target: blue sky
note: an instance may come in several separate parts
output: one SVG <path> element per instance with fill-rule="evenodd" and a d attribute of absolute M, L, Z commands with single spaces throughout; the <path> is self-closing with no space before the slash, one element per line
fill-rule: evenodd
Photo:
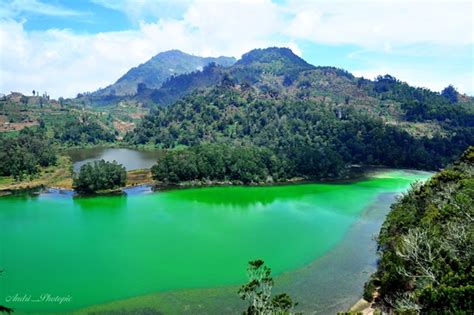
<path fill-rule="evenodd" d="M 92 91 L 112 83 L 130 68 L 146 61 L 159 52 L 171 49 L 180 49 L 186 52 L 204 56 L 231 55 L 237 58 L 250 49 L 272 46 L 286 46 L 314 65 L 325 65 L 343 68 L 359 76 L 373 78 L 377 75 L 389 73 L 413 85 L 427 87 L 438 91 L 449 84 L 456 86 L 460 92 L 474 95 L 473 76 L 474 25 L 473 5 L 470 1 L 376 0 L 357 1 L 341 0 L 321 1 L 271 0 L 177 0 L 173 1 L 155 0 L 0 0 L 0 93 L 18 91 L 29 94 L 33 90 L 46 91 L 54 97 L 72 97 L 79 92 Z"/>

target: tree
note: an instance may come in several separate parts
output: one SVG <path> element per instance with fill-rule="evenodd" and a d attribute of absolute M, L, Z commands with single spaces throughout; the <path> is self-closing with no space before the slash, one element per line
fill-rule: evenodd
<path fill-rule="evenodd" d="M 138 83 L 137 86 L 137 94 L 140 94 L 144 92 L 147 88 L 146 84 L 142 82 L 140 83 Z"/>
<path fill-rule="evenodd" d="M 278 314 L 290 314 L 292 309 L 297 305 L 286 293 L 280 294 L 271 299 L 271 293 L 274 282 L 271 276 L 271 269 L 265 265 L 264 261 L 260 259 L 254 261 L 250 261 L 247 269 L 247 273 L 250 281 L 242 286 L 238 291 L 240 298 L 249 302 L 250 306 L 242 314 L 251 315 Z"/>
<path fill-rule="evenodd" d="M 17 137 L 0 137 L 0 175 L 7 176 L 12 176 L 18 180 L 22 180 L 25 176 L 34 175 L 39 172 L 40 167 L 45 167 L 56 164 L 57 158 L 57 151 L 51 141 L 47 138 L 45 128 L 24 128 Z"/>
<path fill-rule="evenodd" d="M 28 103 L 28 97 L 27 97 L 23 95 L 20 97 L 20 101 L 22 105 L 23 104 L 25 107 L 26 110 L 26 106 Z"/>
<path fill-rule="evenodd" d="M 366 285 L 364 297 L 371 300 L 376 289 L 379 306 L 389 313 L 430 314 L 472 314 L 474 310 L 474 279 L 472 275 L 474 256 L 474 204 L 473 147 L 469 147 L 459 160 L 449 167 L 431 177 L 426 183 L 414 185 L 404 196 L 391 206 L 391 210 L 382 226 L 377 242 L 380 256 L 377 271 Z"/>
<path fill-rule="evenodd" d="M 441 95 L 447 99 L 448 99 L 450 103 L 457 103 L 458 99 L 458 93 L 454 86 L 452 85 L 450 85 L 448 86 L 442 90 Z"/>
<path fill-rule="evenodd" d="M 103 160 L 90 162 L 80 167 L 79 173 L 74 175 L 73 182 L 73 188 L 80 193 L 96 193 L 97 191 L 114 189 L 120 187 L 125 186 L 127 178 L 126 168 L 114 161 L 110 162 Z"/>

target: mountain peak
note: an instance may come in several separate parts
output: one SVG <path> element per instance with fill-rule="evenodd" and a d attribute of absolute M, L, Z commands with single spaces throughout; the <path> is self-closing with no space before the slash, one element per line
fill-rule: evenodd
<path fill-rule="evenodd" d="M 241 59 L 236 62 L 236 65 L 273 65 L 280 70 L 292 68 L 297 68 L 301 70 L 308 69 L 313 69 L 314 67 L 298 56 L 289 48 L 283 47 L 271 47 L 263 49 L 255 49 L 248 52 L 242 55 Z"/>
<path fill-rule="evenodd" d="M 203 69 L 207 64 L 214 63 L 223 66 L 229 66 L 235 63 L 235 58 L 231 57 L 202 57 L 188 54 L 179 50 L 174 49 L 167 51 L 161 52 L 156 55 L 146 62 L 138 66 L 131 69 L 113 84 L 94 93 L 96 96 L 108 96 L 106 95 L 121 96 L 132 95 L 136 94 L 138 84 L 145 84 L 146 87 L 155 89 L 160 87 L 171 76 L 189 73 Z"/>
<path fill-rule="evenodd" d="M 157 59 L 170 58 L 191 57 L 193 56 L 180 50 L 175 49 L 171 49 L 173 50 L 164 51 L 157 54 L 153 57 L 152 56 L 151 60 Z"/>

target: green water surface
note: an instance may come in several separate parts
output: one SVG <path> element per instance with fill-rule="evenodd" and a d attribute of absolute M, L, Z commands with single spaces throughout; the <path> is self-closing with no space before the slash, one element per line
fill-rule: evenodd
<path fill-rule="evenodd" d="M 193 288 L 207 288 L 240 284 L 246 281 L 245 269 L 248 261 L 257 258 L 263 258 L 276 274 L 296 270 L 323 256 L 343 240 L 347 232 L 359 219 L 364 210 L 374 206 L 380 194 L 404 192 L 414 180 L 429 178 L 429 173 L 401 171 L 384 171 L 358 182 L 339 184 L 310 184 L 262 187 L 222 187 L 178 190 L 163 192 L 88 198 L 77 198 L 57 193 L 46 193 L 39 196 L 12 196 L 0 198 L 0 269 L 6 270 L 0 278 L 0 302 L 21 311 L 65 311 L 159 291 Z M 71 298 L 66 303 L 48 302 L 32 302 L 46 295 Z M 14 296 L 29 296 L 29 301 L 11 301 Z"/>

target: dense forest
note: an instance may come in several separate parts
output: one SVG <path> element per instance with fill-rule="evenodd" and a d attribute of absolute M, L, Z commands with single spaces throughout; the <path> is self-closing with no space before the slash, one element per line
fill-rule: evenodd
<path fill-rule="evenodd" d="M 93 116 L 86 116 L 81 119 L 79 119 L 72 117 L 67 120 L 64 124 L 57 124 L 53 125 L 54 138 L 64 145 L 76 145 L 97 144 L 107 142 L 115 142 L 115 134 L 102 126 L 98 120 L 93 118 Z"/>
<path fill-rule="evenodd" d="M 280 159 L 269 149 L 252 146 L 243 146 L 239 145 L 233 146 L 222 144 L 206 144 L 184 149 L 164 151 L 151 171 L 154 179 L 160 182 L 169 183 L 176 183 L 196 180 L 206 182 L 236 182 L 246 184 L 280 181 L 288 178 L 290 171 L 284 161 Z"/>
<path fill-rule="evenodd" d="M 331 177 L 341 175 L 349 164 L 381 165 L 395 167 L 434 169 L 441 167 L 458 155 L 474 140 L 473 130 L 472 126 L 460 127 L 463 131 L 449 135 L 436 135 L 432 137 L 416 137 L 395 125 L 386 124 L 382 119 L 348 108 L 341 113 L 331 105 L 313 100 L 299 100 L 290 98 L 274 99 L 258 97 L 251 87 L 245 90 L 240 86 L 219 86 L 207 92 L 197 92 L 170 106 L 155 109 L 150 115 L 146 116 L 137 128 L 126 136 L 125 140 L 135 144 L 152 144 L 164 148 L 172 148 L 184 145 L 189 147 L 209 143 L 240 145 L 239 150 L 246 146 L 256 146 L 267 149 L 285 168 L 283 178 L 302 176 L 311 178 L 318 177 Z M 172 153 L 185 159 L 190 157 L 186 152 Z M 212 147 L 202 147 L 198 149 L 201 153 Z M 260 178 L 260 174 L 255 174 L 256 178 Z M 259 164 L 257 157 L 254 163 Z M 268 172 L 262 169 L 262 173 Z"/>
<path fill-rule="evenodd" d="M 153 145 L 162 148 L 191 147 L 203 144 L 228 144 L 238 146 L 237 151 L 253 145 L 270 151 L 285 167 L 281 177 L 270 176 L 274 180 L 281 178 L 300 177 L 315 178 L 341 176 L 350 164 L 359 164 L 428 169 L 437 169 L 452 161 L 468 146 L 474 144 L 474 110 L 472 98 L 461 97 L 451 85 L 440 93 L 421 88 L 415 88 L 389 75 L 380 76 L 373 81 L 355 77 L 343 70 L 329 67 L 314 67 L 295 55 L 289 49 L 269 48 L 250 51 L 229 68 L 215 67 L 208 68 L 203 71 L 170 78 L 165 85 L 153 93 L 169 93 L 169 89 L 187 91 L 186 95 L 170 106 L 156 106 L 125 139 L 128 143 Z M 170 154 L 170 158 L 191 159 L 191 150 Z M 260 181 L 262 174 L 268 174 L 267 166 L 253 176 Z M 197 150 L 202 152 L 211 147 L 201 147 Z M 258 158 L 251 161 L 259 164 Z M 194 179 L 203 179 L 199 175 Z"/>
<path fill-rule="evenodd" d="M 73 178 L 73 188 L 80 193 L 87 194 L 91 194 L 100 191 L 109 190 L 125 186 L 127 178 L 127 174 L 124 166 L 115 162 L 108 162 L 103 160 L 99 160 L 82 165 L 78 173 Z"/>
<path fill-rule="evenodd" d="M 52 143 L 51 139 L 47 137 L 45 128 L 32 129 L 28 128 L 20 131 L 18 137 L 10 137 L 3 135 L 0 136 L 0 176 L 13 176 L 15 179 L 20 180 L 38 173 L 41 167 L 45 167 L 56 164 L 57 158 L 57 151 Z"/>
<path fill-rule="evenodd" d="M 470 147 L 459 160 L 451 166 L 438 173 L 423 185 L 416 185 L 396 203 L 392 207 L 378 237 L 378 243 L 380 258 L 377 271 L 366 285 L 365 298 L 369 301 L 376 297 L 377 306 L 384 310 L 396 310 L 400 312 L 419 312 L 428 314 L 472 314 L 474 310 L 474 228 L 474 147 Z"/>

